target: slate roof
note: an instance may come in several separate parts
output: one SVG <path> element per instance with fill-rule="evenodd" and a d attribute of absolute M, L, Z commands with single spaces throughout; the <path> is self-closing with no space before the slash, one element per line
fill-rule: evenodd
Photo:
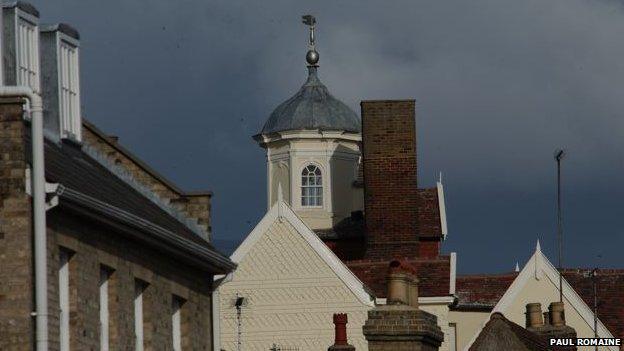
<path fill-rule="evenodd" d="M 325 85 L 318 78 L 316 67 L 308 67 L 309 74 L 306 82 L 295 95 L 278 106 L 272 113 L 262 128 L 261 134 L 267 134 L 289 130 L 335 130 L 359 133 L 361 129 L 361 122 L 359 117 L 354 111 L 341 101 L 332 96 Z"/>
<path fill-rule="evenodd" d="M 189 227 L 139 191 L 105 167 L 99 162 L 81 150 L 80 146 L 69 142 L 63 142 L 59 144 L 46 138 L 45 143 L 46 181 L 61 184 L 65 189 L 61 196 L 61 206 L 65 202 L 69 205 L 77 205 L 83 210 L 103 216 L 108 220 L 112 220 L 137 227 L 135 229 L 152 235 L 151 241 L 166 246 L 175 246 L 190 256 L 197 255 L 211 264 L 215 272 L 227 272 L 235 267 L 229 259 L 221 254 L 207 241 L 201 237 Z M 173 236 L 173 240 L 169 242 L 164 242 L 169 235 Z"/>

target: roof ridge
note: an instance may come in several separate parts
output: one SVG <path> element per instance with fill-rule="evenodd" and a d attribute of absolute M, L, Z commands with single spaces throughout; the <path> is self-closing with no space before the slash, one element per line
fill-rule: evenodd
<path fill-rule="evenodd" d="M 87 144 L 82 144 L 82 150 L 83 152 L 130 186 L 148 199 L 199 236 L 206 239 L 209 235 L 195 222 L 180 211 L 169 204 L 167 200 L 160 198 L 157 194 L 137 180 L 128 170 L 113 163 L 101 152 L 96 148 Z"/>

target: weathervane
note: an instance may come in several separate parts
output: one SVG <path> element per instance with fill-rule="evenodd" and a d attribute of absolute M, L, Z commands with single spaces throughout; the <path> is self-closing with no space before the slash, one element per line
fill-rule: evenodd
<path fill-rule="evenodd" d="M 306 55 L 306 59 L 308 66 L 312 67 L 316 67 L 319 60 L 319 55 L 315 48 L 315 40 L 314 31 L 316 22 L 316 18 L 311 15 L 305 15 L 301 17 L 304 24 L 309 26 L 310 33 L 309 36 L 309 47 L 308 51 Z"/>

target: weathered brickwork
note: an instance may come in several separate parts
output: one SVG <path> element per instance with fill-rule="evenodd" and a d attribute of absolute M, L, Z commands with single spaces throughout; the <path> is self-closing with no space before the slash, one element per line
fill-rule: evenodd
<path fill-rule="evenodd" d="M 25 350 L 29 348 L 34 331 L 30 314 L 33 310 L 32 275 L 31 205 L 30 197 L 25 193 L 26 152 L 29 152 L 25 139 L 27 128 L 22 116 L 22 104 L 19 100 L 11 99 L 3 99 L 0 103 L 0 350 Z"/>
<path fill-rule="evenodd" d="M 144 295 L 144 333 L 146 350 L 172 350 L 172 300 L 174 295 L 184 301 L 181 311 L 182 348 L 190 350 L 209 350 L 212 346 L 211 304 L 212 274 L 194 268 L 128 237 L 118 230 L 74 213 L 62 203 L 47 212 L 48 233 L 47 237 L 49 320 L 49 351 L 59 350 L 59 285 L 60 249 L 69 253 L 70 345 L 72 350 L 100 350 L 99 288 L 101 268 L 105 267 L 111 272 L 109 282 L 110 350 L 134 350 L 134 314 L 135 278 L 148 283 Z M 22 101 L 4 98 L 0 103 L 0 350 L 34 350 L 34 318 L 30 315 L 34 308 L 34 297 L 31 197 L 25 191 L 28 147 L 28 125 L 23 119 Z M 209 201 L 193 200 L 193 211 L 209 210 Z"/>
<path fill-rule="evenodd" d="M 367 257 L 389 259 L 396 257 L 414 257 L 418 249 L 418 199 L 416 145 L 415 103 L 412 99 L 403 101 L 365 101 L 361 102 L 362 120 L 363 148 L 365 195 L 365 217 L 368 245 Z"/>
<path fill-rule="evenodd" d="M 134 314 L 135 278 L 147 283 L 144 293 L 144 333 L 146 350 L 172 350 L 172 301 L 174 294 L 185 301 L 182 307 L 182 334 L 183 348 L 195 350 L 208 350 L 211 346 L 211 275 L 194 269 L 128 239 L 112 230 L 96 225 L 91 221 L 78 217 L 60 208 L 49 215 L 50 267 L 58 267 L 60 248 L 72 252 L 70 260 L 70 301 L 71 347 L 78 350 L 99 350 L 99 291 L 100 269 L 103 265 L 111 270 L 109 286 L 110 341 L 111 349 L 124 350 L 134 348 Z M 49 279 L 54 285 L 50 292 L 51 323 L 57 326 L 51 329 L 53 335 L 58 330 L 58 274 L 56 270 L 51 270 Z"/>
<path fill-rule="evenodd" d="M 195 192 L 189 193 L 183 192 L 154 171 L 120 145 L 117 138 L 105 135 L 93 125 L 85 120 L 83 123 L 83 141 L 108 157 L 111 162 L 123 168 L 127 171 L 140 183 L 149 189 L 162 199 L 171 203 L 171 205 L 178 209 L 190 218 L 197 219 L 199 225 L 208 233 L 212 232 L 210 217 L 212 193 L 208 192 Z"/>

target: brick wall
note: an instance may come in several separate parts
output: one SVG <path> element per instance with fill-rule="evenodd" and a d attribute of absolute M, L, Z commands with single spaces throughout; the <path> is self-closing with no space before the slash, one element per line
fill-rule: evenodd
<path fill-rule="evenodd" d="M 143 296 L 145 350 L 172 350 L 172 301 L 174 294 L 185 301 L 181 309 L 183 349 L 206 350 L 211 349 L 211 292 L 212 276 L 163 255 L 123 236 L 113 230 L 105 228 L 61 208 L 56 208 L 49 214 L 49 266 L 58 267 L 60 248 L 72 252 L 70 260 L 70 339 L 72 350 L 99 350 L 99 286 L 101 265 L 111 269 L 109 284 L 110 348 L 117 350 L 134 349 L 134 314 L 135 278 L 147 283 Z M 53 340 L 51 350 L 58 350 L 58 318 L 59 314 L 58 287 L 58 273 L 55 267 L 50 270 L 50 329 Z"/>
<path fill-rule="evenodd" d="M 48 230 L 48 252 L 49 343 L 51 351 L 59 350 L 59 282 L 58 273 L 61 248 L 71 253 L 69 264 L 70 306 L 70 334 L 71 350 L 99 350 L 100 335 L 99 300 L 100 268 L 104 265 L 112 270 L 109 282 L 110 346 L 112 350 L 134 350 L 134 280 L 140 279 L 148 283 L 144 298 L 145 324 L 145 350 L 172 350 L 172 295 L 185 299 L 181 312 L 183 350 L 210 350 L 212 345 L 211 306 L 212 275 L 177 261 L 125 236 L 120 232 L 102 224 L 79 216 L 65 208 L 62 204 L 47 212 Z M 0 350 L 32 350 L 34 346 L 33 291 L 33 256 L 31 222 L 31 198 L 25 192 L 26 155 L 30 148 L 25 139 L 29 129 L 22 117 L 22 103 L 15 99 L 1 99 L 0 104 Z M 209 204 L 200 201 L 196 210 L 209 209 Z"/>
<path fill-rule="evenodd" d="M 368 246 L 367 257 L 389 259 L 396 257 L 414 257 L 418 249 L 418 204 L 415 113 L 415 102 L 411 100 L 395 101 L 363 101 L 361 104 L 365 193 L 365 217 Z"/>
<path fill-rule="evenodd" d="M 113 163 L 127 170 L 134 178 L 138 182 L 149 189 L 162 199 L 171 202 L 171 205 L 179 210 L 189 217 L 197 219 L 199 225 L 208 233 L 212 232 L 210 216 L 212 194 L 208 192 L 185 193 L 164 179 L 130 153 L 118 143 L 118 138 L 106 135 L 89 122 L 83 122 L 83 139 L 85 143 L 96 149 L 104 155 Z"/>
<path fill-rule="evenodd" d="M 22 118 L 22 103 L 16 99 L 1 99 L 0 104 L 0 350 L 29 350 L 34 333 L 30 313 L 34 310 L 32 290 L 33 276 L 32 265 L 31 214 L 31 205 L 30 198 L 25 192 L 26 152 L 30 152 L 24 138 L 28 128 Z"/>

